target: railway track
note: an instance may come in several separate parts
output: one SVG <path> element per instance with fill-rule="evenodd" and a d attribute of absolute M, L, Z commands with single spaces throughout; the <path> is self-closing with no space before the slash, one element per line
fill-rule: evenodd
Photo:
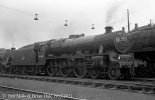
<path fill-rule="evenodd" d="M 0 100 L 52 100 L 50 99 L 55 100 L 85 100 L 87 99 L 74 98 L 70 96 L 62 95 L 48 93 L 35 91 L 23 89 L 11 87 L 6 86 L 2 85 L 0 85 L 0 91 L 1 89 L 0 94 Z"/>
<path fill-rule="evenodd" d="M 118 81 L 110 80 L 92 79 L 87 79 L 71 78 L 73 77 L 68 78 L 56 77 L 40 76 L 23 75 L 16 75 L 4 74 L 0 74 L 0 77 L 11 78 L 31 80 L 42 81 L 58 83 L 63 84 L 67 84 L 76 85 L 84 87 L 89 87 L 93 88 L 106 89 L 118 90 L 130 92 L 140 93 L 144 94 L 153 95 L 155 96 L 155 83 L 154 83 L 155 81 L 141 81 L 137 80 L 131 81 L 124 81 L 120 80 Z"/>
<path fill-rule="evenodd" d="M 132 80 L 137 81 L 150 82 L 154 82 L 155 84 L 155 78 L 144 78 L 134 77 L 136 78 L 132 78 Z"/>

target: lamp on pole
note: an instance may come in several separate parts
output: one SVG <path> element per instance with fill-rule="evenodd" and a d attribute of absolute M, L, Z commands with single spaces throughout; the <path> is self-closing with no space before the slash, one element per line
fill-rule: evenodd
<path fill-rule="evenodd" d="M 68 26 L 67 21 L 66 19 L 65 22 L 64 26 Z"/>
<path fill-rule="evenodd" d="M 92 24 L 92 28 L 90 29 L 95 29 L 94 24 Z"/>
<path fill-rule="evenodd" d="M 38 16 L 37 18 L 38 14 L 35 14 L 35 16 L 34 20 L 38 20 Z"/>

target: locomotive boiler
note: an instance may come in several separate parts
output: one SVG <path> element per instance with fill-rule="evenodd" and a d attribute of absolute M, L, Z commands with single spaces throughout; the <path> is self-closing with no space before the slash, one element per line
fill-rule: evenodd
<path fill-rule="evenodd" d="M 100 76 L 105 75 L 109 77 L 111 79 L 118 79 L 122 77 L 127 78 L 129 78 L 132 73 L 132 56 L 128 54 L 125 54 L 126 51 L 131 48 L 128 39 L 126 34 L 125 36 L 125 32 L 121 31 L 112 32 L 112 27 L 105 27 L 106 31 L 104 34 L 89 36 L 84 36 L 84 34 L 78 35 L 70 35 L 69 38 L 59 39 L 56 40 L 54 39 L 48 41 L 33 43 L 35 44 L 28 45 L 18 49 L 19 50 L 11 50 L 7 55 L 5 58 L 10 58 L 10 60 L 6 60 L 6 63 L 9 63 L 4 72 L 11 73 L 33 74 L 39 74 L 44 73 L 53 76 L 58 74 L 64 77 L 67 77 L 71 75 L 74 75 L 81 78 L 84 77 L 89 76 L 92 78 L 96 78 Z"/>

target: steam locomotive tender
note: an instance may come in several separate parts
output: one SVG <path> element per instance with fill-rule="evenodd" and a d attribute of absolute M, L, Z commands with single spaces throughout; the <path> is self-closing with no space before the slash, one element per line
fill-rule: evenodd
<path fill-rule="evenodd" d="M 121 31 L 112 32 L 112 27 L 110 27 L 110 26 L 105 28 L 106 30 L 105 34 L 96 35 L 92 36 L 84 36 L 84 34 L 78 35 L 72 35 L 68 38 L 55 40 L 55 39 L 47 41 L 34 43 L 35 44 L 28 45 L 18 49 L 19 50 L 12 50 L 7 53 L 6 54 L 5 61 L 5 65 L 7 65 L 4 70 L 3 72 L 8 73 L 32 74 L 39 74 L 43 73 L 47 74 L 51 76 L 58 75 L 58 74 L 64 77 L 67 77 L 71 75 L 75 75 L 75 76 L 80 78 L 84 77 L 89 76 L 92 78 L 97 78 L 102 75 L 107 76 L 111 79 L 129 78 L 133 73 L 132 70 L 132 56 L 129 54 L 124 53 L 129 49 L 130 49 L 130 45 L 128 39 L 125 34 L 125 32 Z"/>

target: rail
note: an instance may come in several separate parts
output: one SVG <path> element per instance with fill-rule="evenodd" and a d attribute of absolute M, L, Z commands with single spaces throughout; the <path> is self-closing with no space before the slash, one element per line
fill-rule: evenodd
<path fill-rule="evenodd" d="M 42 81 L 58 83 L 63 84 L 68 84 L 81 86 L 86 87 L 96 88 L 103 89 L 122 90 L 121 91 L 133 92 L 140 93 L 144 94 L 155 95 L 155 84 L 151 82 L 135 81 L 125 81 L 119 80 L 121 81 L 115 80 L 117 81 L 111 80 L 91 79 L 87 79 L 71 78 L 73 77 L 68 78 L 56 77 L 38 76 L 24 75 L 17 75 L 0 74 L 0 77 L 13 78 L 29 80 Z M 75 100 L 77 100 L 76 98 Z"/>

